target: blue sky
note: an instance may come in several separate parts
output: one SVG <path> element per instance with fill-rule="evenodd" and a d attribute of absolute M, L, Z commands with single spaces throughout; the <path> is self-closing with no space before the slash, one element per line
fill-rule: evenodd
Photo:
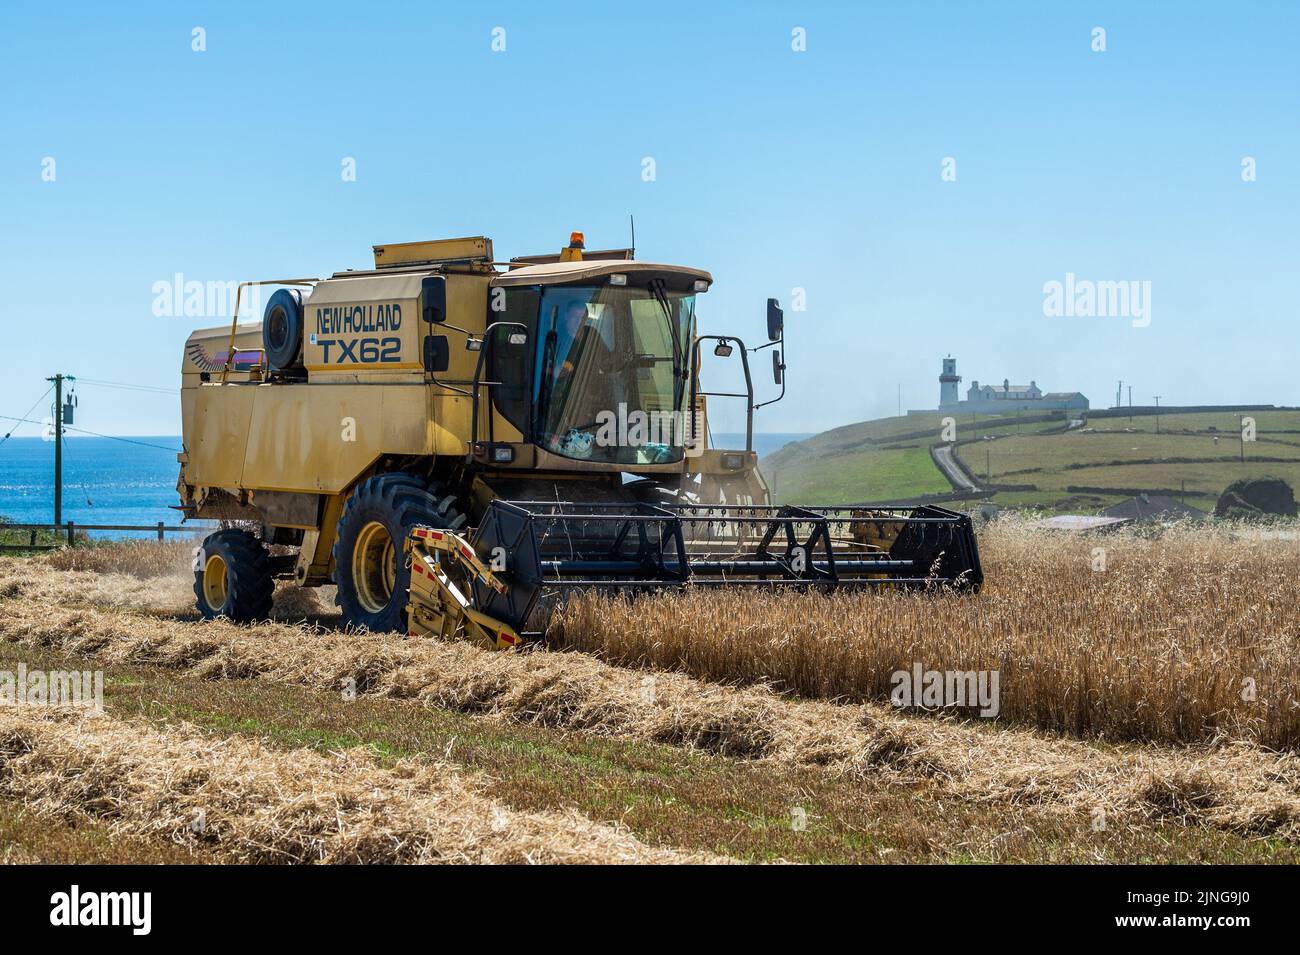
<path fill-rule="evenodd" d="M 1300 403 L 1294 371 L 1300 166 L 1300 7 L 1285 3 L 547 4 L 5 4 L 0 7 L 0 251 L 7 268 L 0 367 L 0 414 L 22 415 L 54 372 L 174 388 L 188 327 L 212 322 L 153 315 L 153 284 L 173 277 L 216 282 L 368 266 L 371 244 L 480 233 L 493 237 L 498 257 L 557 249 L 578 228 L 594 248 L 623 245 L 634 213 L 639 257 L 706 267 L 717 281 L 699 308 L 704 330 L 761 338 L 764 299 L 806 289 L 806 312 L 787 311 L 789 397 L 757 416 L 759 431 L 811 431 L 896 412 L 900 383 L 904 408 L 933 407 L 941 356 L 952 352 L 965 379 L 1035 381 L 1046 390 L 1083 390 L 1098 408 L 1112 403 L 1117 378 L 1133 382 L 1136 403 Z M 1125 318 L 1044 316 L 1043 284 L 1070 274 L 1087 280 L 1151 282 L 1151 324 L 1140 328 Z M 175 434 L 180 413 L 167 394 L 83 386 L 79 425 L 112 434 Z M 732 430 L 742 421 L 717 409 L 714 429 Z M 1242 182 L 1242 157 L 1255 159 L 1257 181 Z M 342 181 L 342 158 L 356 159 L 356 182 Z M 205 29 L 207 52 L 192 51 L 192 28 Z M 1093 52 L 1092 28 L 1106 29 L 1106 51 Z M 956 159 L 956 181 L 941 179 L 944 157 Z M 505 28 L 505 52 L 492 51 L 493 28 Z M 806 51 L 791 50 L 794 28 L 806 30 Z M 655 181 L 642 180 L 645 156 L 655 158 Z M 54 182 L 41 179 L 46 156 L 56 160 Z"/>

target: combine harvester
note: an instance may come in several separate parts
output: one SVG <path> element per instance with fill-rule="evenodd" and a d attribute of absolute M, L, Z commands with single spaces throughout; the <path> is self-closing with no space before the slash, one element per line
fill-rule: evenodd
<path fill-rule="evenodd" d="M 493 647 L 514 647 L 537 633 L 556 598 L 576 589 L 640 592 L 682 586 L 837 588 L 886 585 L 978 590 L 983 580 L 970 519 L 939 507 L 857 509 L 772 505 L 752 448 L 753 411 L 783 397 L 783 315 L 775 299 L 768 299 L 767 342 L 750 350 L 737 336 L 698 335 L 695 306 L 713 278 L 699 269 L 637 261 L 630 249 L 585 253 L 580 232 L 558 253 L 496 263 L 487 237 L 376 246 L 374 270 L 340 272 L 326 278 L 241 283 L 231 326 L 195 331 L 185 345 L 182 396 L 184 444 L 178 488 L 185 516 L 230 523 L 205 540 L 195 562 L 195 592 L 202 615 L 249 622 L 268 615 L 275 579 L 293 579 L 305 587 L 333 583 L 345 623 L 378 631 L 464 636 Z M 747 416 L 746 448 L 708 448 L 708 398 L 744 399 Z M 720 361 L 738 353 L 745 391 L 707 392 L 701 383 L 701 357 L 707 345 Z M 748 356 L 770 348 L 777 398 L 756 405 Z M 280 286 L 268 299 L 261 324 L 237 324 L 245 287 Z"/>

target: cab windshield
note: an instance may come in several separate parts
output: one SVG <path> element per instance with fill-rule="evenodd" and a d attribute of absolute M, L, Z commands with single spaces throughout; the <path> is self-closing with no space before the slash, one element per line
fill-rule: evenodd
<path fill-rule="evenodd" d="M 683 456 L 689 422 L 685 413 L 695 302 L 694 294 L 669 291 L 658 285 L 650 289 L 606 285 L 549 287 L 542 293 L 538 315 L 534 398 L 536 442 L 550 452 L 567 457 L 622 464 L 652 464 L 678 462 Z"/>

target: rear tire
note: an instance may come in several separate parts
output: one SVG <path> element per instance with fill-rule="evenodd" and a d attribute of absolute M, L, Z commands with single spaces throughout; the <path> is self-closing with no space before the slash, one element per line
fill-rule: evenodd
<path fill-rule="evenodd" d="M 194 568 L 194 590 L 199 610 L 204 619 L 224 617 L 236 622 L 245 623 L 268 618 L 272 606 L 274 583 L 270 571 L 267 551 L 260 540 L 246 530 L 226 529 L 210 535 L 205 539 L 197 555 Z"/>
<path fill-rule="evenodd" d="M 410 575 L 403 544 L 414 526 L 421 525 L 456 531 L 466 524 L 466 516 L 456 507 L 454 495 L 411 474 L 394 473 L 378 475 L 362 482 L 349 497 L 339 522 L 333 553 L 335 569 L 336 601 L 347 624 L 375 632 L 406 631 Z"/>

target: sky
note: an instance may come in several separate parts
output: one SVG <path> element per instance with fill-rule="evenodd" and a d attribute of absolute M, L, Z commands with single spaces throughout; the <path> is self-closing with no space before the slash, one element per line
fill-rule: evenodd
<path fill-rule="evenodd" d="M 1295 371 L 1300 167 L 1300 5 L 1287 3 L 672 3 L 632 4 L 32 3 L 0 2 L 0 256 L 7 268 L 0 359 L 0 415 L 23 416 L 56 371 L 150 390 L 79 384 L 79 426 L 111 435 L 178 434 L 181 348 L 190 330 L 229 318 L 158 315 L 156 282 L 226 282 L 369 267 L 372 245 L 482 233 L 493 238 L 497 258 L 558 250 L 576 228 L 592 248 L 623 247 L 634 215 L 638 258 L 707 268 L 716 282 L 699 304 L 701 330 L 762 342 L 766 298 L 786 307 L 787 398 L 756 413 L 757 431 L 807 432 L 937 404 L 941 358 L 953 355 L 964 378 L 1086 393 L 1095 408 L 1113 404 L 1117 380 L 1132 383 L 1134 404 L 1300 403 Z M 1134 293 L 1123 315 L 1052 313 L 1045 287 L 1072 282 L 1122 283 Z M 713 405 L 714 431 L 740 430 L 744 408 Z M 755 379 L 760 399 L 775 396 L 763 354 Z"/>

